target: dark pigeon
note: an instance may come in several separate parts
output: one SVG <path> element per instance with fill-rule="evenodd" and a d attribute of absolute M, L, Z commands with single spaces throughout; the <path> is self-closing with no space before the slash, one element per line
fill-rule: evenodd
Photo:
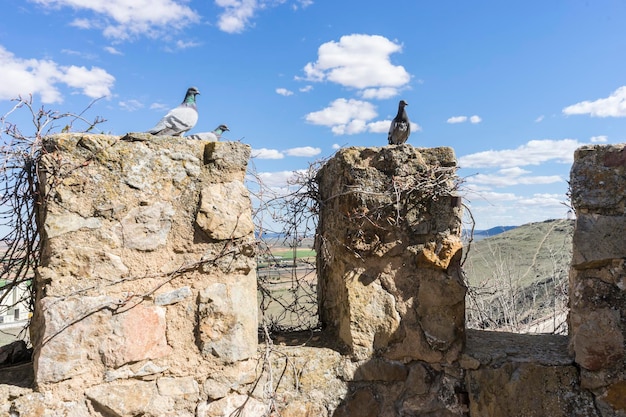
<path fill-rule="evenodd" d="M 198 114 L 196 104 L 196 95 L 201 94 L 196 87 L 190 87 L 187 91 L 184 100 L 179 106 L 171 110 L 151 129 L 146 132 L 155 135 L 160 135 L 181 136 L 195 126 L 198 120 Z"/>
<path fill-rule="evenodd" d="M 400 100 L 397 114 L 391 123 L 388 135 L 388 143 L 391 145 L 396 145 L 405 143 L 408 139 L 410 134 L 410 122 L 406 112 L 405 107 L 409 104 L 404 100 Z"/>
<path fill-rule="evenodd" d="M 214 131 L 210 132 L 204 132 L 191 135 L 187 136 L 187 138 L 195 140 L 214 141 L 219 141 L 223 132 L 229 131 L 229 128 L 224 124 L 219 125 Z"/>

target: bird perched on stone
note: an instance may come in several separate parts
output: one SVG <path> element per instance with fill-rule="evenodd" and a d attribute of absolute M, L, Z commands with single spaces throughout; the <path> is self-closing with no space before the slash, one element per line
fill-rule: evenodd
<path fill-rule="evenodd" d="M 201 94 L 196 87 L 190 87 L 187 91 L 183 102 L 177 107 L 172 109 L 151 129 L 146 132 L 155 135 L 160 135 L 183 136 L 183 134 L 191 129 L 196 125 L 198 118 L 198 114 L 196 104 L 196 95 Z"/>
<path fill-rule="evenodd" d="M 230 130 L 225 124 L 221 124 L 215 129 L 211 132 L 206 132 L 198 133 L 191 135 L 187 136 L 187 138 L 195 140 L 214 141 L 219 141 L 223 132 Z"/>
<path fill-rule="evenodd" d="M 391 123 L 388 135 L 388 143 L 391 145 L 396 145 L 405 143 L 407 141 L 410 134 L 410 122 L 407 114 L 405 108 L 409 104 L 404 100 L 400 100 L 397 114 Z"/>

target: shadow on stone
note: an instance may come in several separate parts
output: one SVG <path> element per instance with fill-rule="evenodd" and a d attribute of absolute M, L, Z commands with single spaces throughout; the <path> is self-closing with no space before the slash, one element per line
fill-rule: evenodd
<path fill-rule="evenodd" d="M 0 384 L 11 385 L 27 388 L 32 386 L 34 381 L 34 375 L 32 359 L 32 348 L 27 348 L 26 343 L 22 340 L 18 340 L 4 346 L 0 347 Z"/>

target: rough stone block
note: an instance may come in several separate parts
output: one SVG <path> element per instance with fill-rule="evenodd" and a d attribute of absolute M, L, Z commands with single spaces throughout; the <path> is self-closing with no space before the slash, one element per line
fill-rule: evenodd
<path fill-rule="evenodd" d="M 233 394 L 219 400 L 211 402 L 203 402 L 198 405 L 197 410 L 197 417 L 218 417 L 236 415 L 240 417 L 256 417 L 266 415 L 267 411 L 267 406 L 260 401 L 254 398 L 239 394 Z"/>
<path fill-rule="evenodd" d="M 206 144 L 204 151 L 204 162 L 212 176 L 212 179 L 218 182 L 237 181 L 243 182 L 244 181 L 247 168 L 247 164 L 251 153 L 251 146 L 238 142 L 211 142 Z"/>
<path fill-rule="evenodd" d="M 341 150 L 321 168 L 316 177 L 320 192 L 320 217 L 316 244 L 318 275 L 318 299 L 321 321 L 350 348 L 355 358 L 364 359 L 376 353 L 395 360 L 455 361 L 460 353 L 464 340 L 464 305 L 465 287 L 460 275 L 461 225 L 461 211 L 455 189 L 456 163 L 453 151 L 449 148 L 424 149 L 406 145 L 378 148 L 346 148 Z"/>
<path fill-rule="evenodd" d="M 620 324 L 620 311 L 613 309 L 605 308 L 589 311 L 570 311 L 570 318 L 571 327 L 570 334 L 570 346 L 574 353 L 576 362 L 587 370 L 595 371 L 611 369 L 624 360 L 625 356 L 624 338 Z"/>
<path fill-rule="evenodd" d="M 196 218 L 196 223 L 210 238 L 216 240 L 237 239 L 251 235 L 254 230 L 254 226 L 251 215 L 252 209 L 248 191 L 242 182 L 234 181 L 226 183 L 210 184 L 203 188 L 201 194 L 200 206 Z"/>
<path fill-rule="evenodd" d="M 161 202 L 156 202 L 151 205 L 138 207 L 131 209 L 128 213 L 121 221 L 120 225 L 114 229 L 123 245 L 128 248 L 144 251 L 152 251 L 165 244 L 172 227 L 172 218 L 175 213 L 173 206 L 169 203 Z"/>
<path fill-rule="evenodd" d="M 199 386 L 196 380 L 192 377 L 172 378 L 174 377 L 162 377 L 157 380 L 158 393 L 163 396 L 180 397 L 192 398 L 194 399 L 198 397 L 199 391 Z"/>
<path fill-rule="evenodd" d="M 600 417 L 595 407 L 593 396 L 588 392 L 580 390 L 577 369 L 573 366 L 545 366 L 532 363 L 507 363 L 497 368 L 483 368 L 467 371 L 466 384 L 469 394 L 469 409 L 470 415 L 496 417 L 531 417 L 535 416 L 566 417 Z"/>
<path fill-rule="evenodd" d="M 140 304 L 122 313 L 113 315 L 111 319 L 112 334 L 108 335 L 101 345 L 100 350 L 105 365 L 116 368 L 127 363 L 143 360 L 160 358 L 169 355 L 173 349 L 167 345 L 165 308 Z"/>
<path fill-rule="evenodd" d="M 144 415 L 151 410 L 155 411 L 159 396 L 156 384 L 153 382 L 132 381 L 121 384 L 104 384 L 88 388 L 85 392 L 86 397 L 93 403 L 95 409 L 104 411 L 107 415 L 120 416 L 120 417 L 127 416 Z M 162 412 L 167 412 L 169 407 L 163 407 Z"/>
<path fill-rule="evenodd" d="M 192 295 L 191 289 L 189 286 L 185 286 L 178 289 L 159 294 L 155 298 L 155 304 L 162 306 L 170 305 L 179 302 Z"/>
<path fill-rule="evenodd" d="M 257 308 L 250 308 L 250 300 L 256 300 L 256 282 L 253 277 L 242 277 L 237 281 L 233 281 L 228 284 L 218 283 L 209 286 L 200 291 L 198 303 L 198 313 L 199 321 L 198 328 L 199 340 L 202 352 L 206 356 L 213 356 L 228 362 L 240 361 L 255 356 L 258 341 L 257 336 Z"/>
<path fill-rule="evenodd" d="M 590 145 L 581 147 L 575 151 L 574 160 L 570 173 L 571 200 L 578 214 L 590 212 L 613 215 L 620 214 L 626 214 L 626 172 L 626 145 L 621 144 L 617 145 Z"/>
<path fill-rule="evenodd" d="M 99 297 L 73 297 L 68 299 L 49 297 L 43 299 L 37 307 L 39 313 L 36 317 L 30 332 L 39 331 L 33 339 L 34 343 L 34 357 L 35 379 L 38 385 L 56 382 L 83 375 L 89 380 L 98 380 L 98 363 L 91 359 L 97 357 L 98 342 L 103 340 L 104 336 L 111 332 L 110 322 L 111 316 L 110 307 L 114 305 L 114 298 L 106 296 Z"/>
<path fill-rule="evenodd" d="M 595 268 L 609 264 L 612 260 L 617 259 L 626 258 L 626 216 L 607 216 L 596 214 L 579 214 L 576 220 L 576 224 L 573 237 L 573 245 L 572 266 L 577 269 L 582 269 Z"/>

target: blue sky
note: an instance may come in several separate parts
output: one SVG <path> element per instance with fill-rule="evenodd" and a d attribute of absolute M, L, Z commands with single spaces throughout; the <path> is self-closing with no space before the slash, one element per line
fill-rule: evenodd
<path fill-rule="evenodd" d="M 63 111 L 81 112 L 94 98 L 103 97 L 86 114 L 107 119 L 99 128 L 106 133 L 119 134 L 150 129 L 169 108 L 179 105 L 188 86 L 198 86 L 199 123 L 189 133 L 206 132 L 225 122 L 232 130 L 223 137 L 252 145 L 255 168 L 269 184 L 279 187 L 292 171 L 307 168 L 312 161 L 332 155 L 340 146 L 385 146 L 386 134 L 400 98 L 408 101 L 407 111 L 414 125 L 409 142 L 417 147 L 452 146 L 459 160 L 465 196 L 480 229 L 564 217 L 568 176 L 574 149 L 585 144 L 626 142 L 626 2 L 619 0 L 437 1 L 398 0 L 393 2 L 297 0 L 4 0 L 0 28 L 0 115 L 8 113 L 16 96 L 32 94 L 36 104 Z M 28 126 L 27 116 L 16 111 L 6 119 L 21 126 Z"/>

